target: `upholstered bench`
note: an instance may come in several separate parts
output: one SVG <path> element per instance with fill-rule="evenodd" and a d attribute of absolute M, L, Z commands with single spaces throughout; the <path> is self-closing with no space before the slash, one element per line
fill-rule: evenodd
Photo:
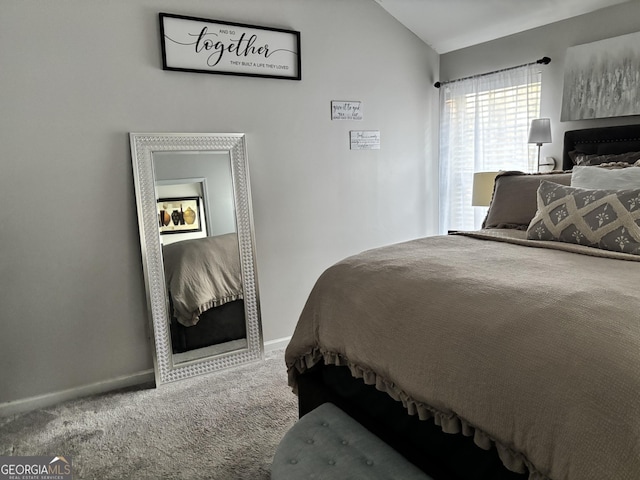
<path fill-rule="evenodd" d="M 271 480 L 301 480 L 305 479 L 328 480 L 433 480 L 390 447 L 333 404 L 325 403 L 302 417 L 285 435 L 278 447 L 273 460 L 271 470 Z"/>

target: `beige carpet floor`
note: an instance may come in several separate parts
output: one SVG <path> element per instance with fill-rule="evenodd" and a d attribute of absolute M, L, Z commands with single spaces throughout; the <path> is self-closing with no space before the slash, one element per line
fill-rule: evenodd
<path fill-rule="evenodd" d="M 297 399 L 287 385 L 283 350 L 268 353 L 263 361 L 154 388 L 148 385 L 68 402 L 52 407 L 0 419 L 0 456 L 52 455 L 71 457 L 75 479 L 184 479 L 257 480 L 268 479 L 271 461 L 280 440 L 297 419 Z"/>

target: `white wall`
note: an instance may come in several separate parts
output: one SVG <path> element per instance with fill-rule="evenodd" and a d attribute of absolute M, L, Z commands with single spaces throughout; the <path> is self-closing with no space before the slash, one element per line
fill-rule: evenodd
<path fill-rule="evenodd" d="M 128 136 L 128 132 L 246 132 L 256 228 L 257 261 L 265 340 L 290 336 L 312 284 L 323 269 L 342 257 L 376 246 L 436 232 L 437 205 L 426 185 L 437 178 L 435 156 L 437 93 L 430 85 L 438 78 L 438 56 L 371 0 L 132 0 L 88 1 L 3 0 L 0 4 L 0 196 L 3 214 L 0 235 L 0 404 L 143 372 L 152 367 Z M 299 30 L 302 35 L 302 82 L 162 71 L 157 16 L 159 11 Z M 349 129 L 380 129 L 383 145 L 381 151 L 348 151 Z M 365 120 L 358 122 L 331 122 L 330 100 L 362 100 Z"/>
<path fill-rule="evenodd" d="M 638 123 L 638 116 L 606 119 L 560 122 L 560 117 L 566 48 L 630 33 L 640 31 L 640 2 L 636 1 L 611 7 L 595 12 L 534 29 L 518 34 L 445 54 L 440 57 L 440 80 L 444 81 L 513 66 L 534 61 L 544 56 L 549 56 L 552 60 L 549 65 L 542 67 L 543 85 L 541 100 L 541 117 L 551 118 L 553 143 L 544 145 L 541 150 L 542 157 L 553 156 L 561 163 L 564 132 L 568 130 L 634 123 Z"/>

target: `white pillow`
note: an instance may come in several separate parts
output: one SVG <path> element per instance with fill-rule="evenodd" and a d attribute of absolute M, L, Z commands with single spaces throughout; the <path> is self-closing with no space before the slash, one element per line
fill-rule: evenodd
<path fill-rule="evenodd" d="M 612 169 L 604 168 L 596 166 L 574 166 L 571 179 L 571 186 L 580 188 L 593 189 L 619 190 L 640 189 L 640 168 L 636 167 L 631 167 Z"/>

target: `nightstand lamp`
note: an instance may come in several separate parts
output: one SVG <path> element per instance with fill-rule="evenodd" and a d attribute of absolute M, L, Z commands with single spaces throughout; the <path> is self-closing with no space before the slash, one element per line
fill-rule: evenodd
<path fill-rule="evenodd" d="M 532 120 L 529 135 L 528 143 L 531 144 L 535 143 L 538 148 L 538 153 L 537 162 L 538 170 L 540 170 L 540 152 L 541 146 L 545 143 L 551 143 L 552 139 L 550 125 L 550 118 L 540 118 Z M 546 166 L 551 164 L 545 164 Z"/>
<path fill-rule="evenodd" d="M 473 179 L 472 202 L 472 206 L 483 206 L 485 207 L 490 205 L 493 194 L 495 179 L 499 172 L 476 172 Z"/>

